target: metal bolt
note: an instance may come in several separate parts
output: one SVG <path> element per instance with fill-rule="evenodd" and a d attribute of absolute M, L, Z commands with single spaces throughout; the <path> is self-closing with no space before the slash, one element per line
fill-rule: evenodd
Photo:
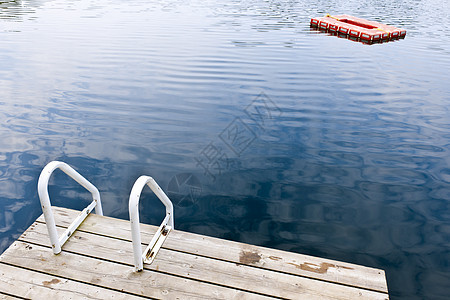
<path fill-rule="evenodd" d="M 164 226 L 161 231 L 162 235 L 166 236 L 168 233 L 168 229 Z"/>

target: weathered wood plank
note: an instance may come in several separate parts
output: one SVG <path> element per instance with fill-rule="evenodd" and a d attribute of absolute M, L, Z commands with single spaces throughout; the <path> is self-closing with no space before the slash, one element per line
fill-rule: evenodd
<path fill-rule="evenodd" d="M 147 270 L 139 273 L 134 272 L 130 266 L 71 253 L 64 251 L 58 255 L 54 255 L 49 247 L 25 243 L 17 240 L 0 256 L 0 262 L 6 262 L 11 265 L 19 267 L 24 267 L 53 276 L 68 278 L 77 281 L 100 286 L 117 291 L 121 291 L 134 295 L 160 299 L 269 299 L 259 295 L 196 281 Z M 72 237 L 71 242 L 77 242 Z"/>
<path fill-rule="evenodd" d="M 167 249 L 162 249 L 154 263 L 146 268 L 147 269 L 208 282 L 221 285 L 276 297 L 294 299 L 301 296 L 311 299 L 346 299 L 353 298 L 376 299 L 386 299 L 385 294 L 335 284 L 253 267 L 194 255 Z M 63 250 L 98 258 L 128 264 L 131 268 L 133 260 L 132 255 L 132 247 L 130 242 L 102 236 L 86 232 L 77 231 L 69 242 L 64 246 Z M 49 244 L 45 224 L 41 223 L 34 223 L 18 240 L 44 245 Z M 58 228 L 62 232 L 64 228 Z"/>
<path fill-rule="evenodd" d="M 6 294 L 0 292 L 0 299 L 5 300 L 11 300 L 24 299 L 26 298 L 21 298 L 13 296 Z"/>
<path fill-rule="evenodd" d="M 140 297 L 126 294 L 96 286 L 84 284 L 63 278 L 48 275 L 21 268 L 0 263 L 0 290 L 19 297 L 30 299 L 125 299 L 147 299 Z M 1 299 L 21 299 L 10 296 L 6 296 Z"/>
<path fill-rule="evenodd" d="M 227 261 L 281 272 L 331 282 L 387 293 L 387 286 L 384 271 L 377 269 L 342 262 L 272 249 L 255 246 L 174 230 L 164 244 L 164 248 Z M 128 221 L 94 215 L 90 215 L 84 222 L 78 230 L 124 239 L 129 241 L 131 237 L 130 225 Z M 68 226 L 79 212 L 62 208 L 54 207 L 55 221 L 59 226 Z M 141 224 L 142 241 L 149 242 L 157 228 L 156 226 Z M 43 222 L 42 216 L 37 220 Z"/>

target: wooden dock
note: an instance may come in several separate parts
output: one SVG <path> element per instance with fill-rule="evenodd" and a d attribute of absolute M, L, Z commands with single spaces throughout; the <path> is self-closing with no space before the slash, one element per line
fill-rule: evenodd
<path fill-rule="evenodd" d="M 92 214 L 82 224 L 64 246 L 59 256 L 52 253 L 45 223 L 42 215 L 0 256 L 0 298 L 11 299 L 21 298 L 42 299 L 138 299 L 146 298 L 161 299 L 371 299 L 389 299 L 384 271 L 357 265 L 250 245 L 174 230 L 170 234 L 152 265 L 146 265 L 143 272 L 134 272 L 130 222 Z M 56 224 L 60 234 L 80 212 L 69 209 L 53 207 Z M 158 227 L 149 225 L 141 225 L 142 240 L 148 243 Z"/>

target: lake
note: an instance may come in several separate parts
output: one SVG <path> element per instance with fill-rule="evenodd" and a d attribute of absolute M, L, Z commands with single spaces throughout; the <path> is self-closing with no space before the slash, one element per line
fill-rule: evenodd
<path fill-rule="evenodd" d="M 67 162 L 100 189 L 105 215 L 128 219 L 128 198 L 134 181 L 141 175 L 152 175 L 175 204 L 175 229 L 385 269 L 391 299 L 446 299 L 450 293 L 450 28 L 450 7 L 446 1 L 315 1 L 168 1 L 17 0 L 0 2 L 0 254 L 41 214 L 37 190 L 37 179 L 43 167 L 53 159 Z M 406 39 L 369 46 L 309 29 L 309 19 L 327 13 L 353 15 L 407 29 Z M 90 194 L 61 172 L 56 172 L 50 183 L 50 196 L 54 205 L 81 209 L 89 203 Z M 141 199 L 141 222 L 159 225 L 164 215 L 163 207 L 147 189 Z"/>

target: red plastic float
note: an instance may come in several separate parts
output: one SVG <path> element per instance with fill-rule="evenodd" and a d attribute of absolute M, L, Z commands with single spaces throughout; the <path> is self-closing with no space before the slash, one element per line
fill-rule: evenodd
<path fill-rule="evenodd" d="M 321 30 L 325 30 L 333 33 L 347 35 L 352 38 L 361 39 L 362 41 L 371 42 L 379 41 L 402 38 L 406 37 L 406 30 L 376 22 L 348 15 L 341 15 L 333 16 L 327 15 L 324 17 L 311 18 L 311 26 L 316 27 Z"/>

